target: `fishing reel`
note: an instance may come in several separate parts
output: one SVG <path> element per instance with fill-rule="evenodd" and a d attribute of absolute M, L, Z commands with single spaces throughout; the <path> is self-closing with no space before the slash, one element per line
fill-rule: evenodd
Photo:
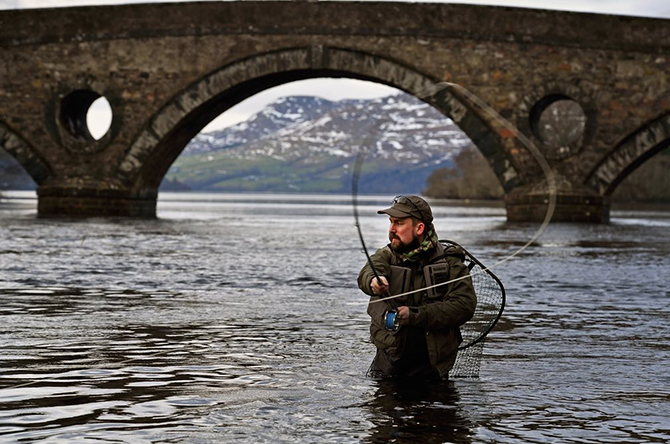
<path fill-rule="evenodd" d="M 386 330 L 393 332 L 397 332 L 400 327 L 400 319 L 396 310 L 389 310 L 384 313 L 384 326 Z"/>

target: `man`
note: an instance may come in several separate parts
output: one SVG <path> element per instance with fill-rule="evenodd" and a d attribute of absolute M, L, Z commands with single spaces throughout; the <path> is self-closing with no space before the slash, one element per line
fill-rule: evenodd
<path fill-rule="evenodd" d="M 463 263 L 464 253 L 460 247 L 446 247 L 439 242 L 433 224 L 432 210 L 425 200 L 417 196 L 397 196 L 391 207 L 377 212 L 389 215 L 389 244 L 370 257 L 373 267 L 368 262 L 359 273 L 358 282 L 360 289 L 371 296 L 367 311 L 371 318 L 371 340 L 378 349 L 371 367 L 372 374 L 383 376 L 414 377 L 424 379 L 445 380 L 456 359 L 457 348 L 462 340 L 459 327 L 471 318 L 476 308 L 476 298 L 468 269 Z M 378 301 L 387 296 L 398 295 L 420 289 L 420 291 L 386 301 Z M 450 281 L 464 276 L 468 277 L 424 291 L 425 287 Z"/>

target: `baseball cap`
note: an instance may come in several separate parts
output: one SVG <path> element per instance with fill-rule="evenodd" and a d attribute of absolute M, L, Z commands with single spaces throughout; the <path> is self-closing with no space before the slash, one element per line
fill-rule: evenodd
<path fill-rule="evenodd" d="M 376 213 L 381 214 L 387 214 L 390 216 L 398 218 L 410 217 L 414 217 L 429 225 L 433 221 L 432 211 L 428 203 L 421 197 L 412 195 L 408 196 L 401 195 L 394 198 L 392 206 L 386 209 L 380 210 Z"/>

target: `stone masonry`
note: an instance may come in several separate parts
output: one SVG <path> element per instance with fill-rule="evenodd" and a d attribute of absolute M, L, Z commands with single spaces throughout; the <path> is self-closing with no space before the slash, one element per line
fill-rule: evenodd
<path fill-rule="evenodd" d="M 116 216 L 155 217 L 158 187 L 167 170 L 191 138 L 217 115 L 244 99 L 270 87 L 300 79 L 320 77 L 349 77 L 385 83 L 420 97 L 454 120 L 488 159 L 505 190 L 509 221 L 542 221 L 552 194 L 556 197 L 555 221 L 607 222 L 609 218 L 609 197 L 618 184 L 643 162 L 670 144 L 670 21 L 664 20 L 464 5 L 357 2 L 305 2 L 245 1 L 88 7 L 0 12 L 0 146 L 16 157 L 38 185 L 39 216 Z M 583 131 L 574 139 L 558 145 L 544 140 L 538 132 L 539 120 L 555 101 L 574 101 L 583 113 Z M 114 116 L 109 132 L 97 141 L 90 134 L 84 119 L 89 106 L 100 95 L 109 101 Z M 512 123 L 513 127 L 494 117 L 495 112 Z"/>

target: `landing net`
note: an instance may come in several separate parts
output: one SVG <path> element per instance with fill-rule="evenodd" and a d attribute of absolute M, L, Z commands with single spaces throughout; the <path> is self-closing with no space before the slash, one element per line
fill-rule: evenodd
<path fill-rule="evenodd" d="M 503 312 L 505 305 L 505 290 L 500 280 L 470 253 L 461 247 L 465 253 L 465 264 L 469 269 L 477 300 L 477 307 L 471 320 L 460 327 L 463 340 L 459 349 L 454 367 L 449 372 L 449 378 L 478 378 L 480 367 L 486 337 L 495 326 Z M 446 246 L 450 245 L 461 246 L 451 241 L 440 241 Z"/>

